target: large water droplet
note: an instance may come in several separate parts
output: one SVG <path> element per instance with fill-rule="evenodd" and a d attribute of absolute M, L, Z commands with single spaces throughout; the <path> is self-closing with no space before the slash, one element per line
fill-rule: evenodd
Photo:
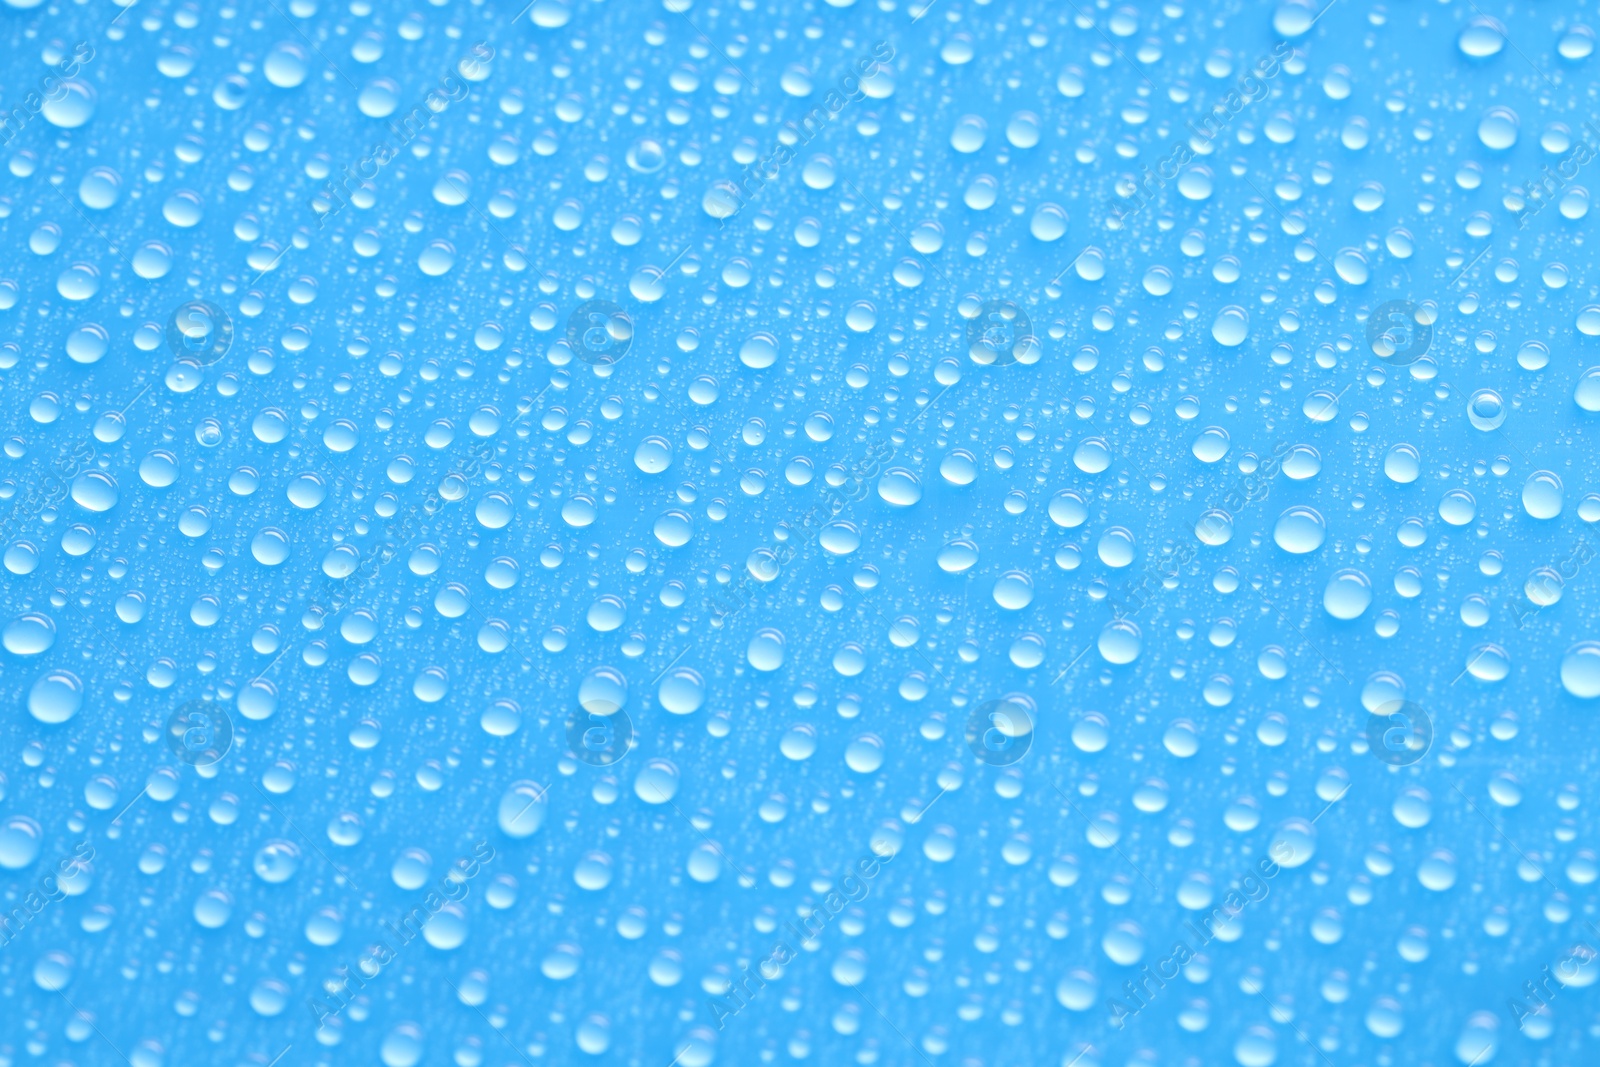
<path fill-rule="evenodd" d="M 1600 642 L 1584 641 L 1571 646 L 1564 654 L 1560 666 L 1560 681 L 1569 694 L 1580 699 L 1592 699 L 1600 696 Z"/>
<path fill-rule="evenodd" d="M 1313 552 L 1322 546 L 1326 537 L 1326 524 L 1319 512 L 1309 506 L 1295 506 L 1283 511 L 1275 525 L 1273 535 L 1275 543 L 1281 548 L 1293 554 L 1305 554 Z"/>
<path fill-rule="evenodd" d="M 510 837 L 523 838 L 534 834 L 543 824 L 547 808 L 546 790 L 537 783 L 530 780 L 514 782 L 502 796 L 498 806 L 497 818 L 500 829 Z"/>
<path fill-rule="evenodd" d="M 785 659 L 785 637 L 780 631 L 770 628 L 759 629 L 750 640 L 747 647 L 747 662 L 758 671 L 767 672 L 775 671 L 783 666 Z"/>
<path fill-rule="evenodd" d="M 628 694 L 628 683 L 620 671 L 607 665 L 591 669 L 579 684 L 577 698 L 583 709 L 592 715 L 609 716 L 622 709 L 626 703 Z"/>
<path fill-rule="evenodd" d="M 1470 19 L 1467 26 L 1458 37 L 1458 47 L 1464 55 L 1476 59 L 1491 57 L 1499 53 L 1505 45 L 1505 30 L 1495 19 L 1481 15 Z"/>
<path fill-rule="evenodd" d="M 1227 306 L 1218 312 L 1212 326 L 1212 336 L 1220 344 L 1227 347 L 1237 347 L 1247 339 L 1249 327 L 1249 315 L 1243 308 L 1238 306 Z"/>
<path fill-rule="evenodd" d="M 1142 632 L 1131 620 L 1121 619 L 1109 622 L 1103 627 L 1097 641 L 1097 649 L 1106 662 L 1117 665 L 1123 665 L 1131 663 L 1137 659 L 1142 649 Z"/>
<path fill-rule="evenodd" d="M 28 710 L 38 721 L 49 724 L 58 724 L 68 721 L 78 713 L 82 706 L 84 698 L 84 689 L 81 680 L 71 672 L 63 670 L 52 670 L 41 676 L 31 687 L 28 697 Z"/>
<path fill-rule="evenodd" d="M 1325 588 L 1323 598 L 1324 608 L 1331 617 L 1342 620 L 1352 620 L 1361 616 L 1371 604 L 1373 597 L 1371 582 L 1363 572 L 1352 569 L 1344 569 L 1335 572 L 1330 578 Z"/>
<path fill-rule="evenodd" d="M 1510 108 L 1498 106 L 1489 109 L 1480 120 L 1478 128 L 1478 138 L 1483 145 L 1493 150 L 1505 150 L 1511 148 L 1517 142 L 1520 126 L 1518 116 Z"/>
<path fill-rule="evenodd" d="M 915 474 L 905 468 L 895 467 L 888 470 L 880 477 L 877 487 L 878 496 L 886 502 L 897 507 L 909 507 L 920 501 L 923 492 L 920 481 Z"/>
<path fill-rule="evenodd" d="M 1548 471 L 1538 471 L 1529 476 L 1522 489 L 1522 504 L 1527 514 L 1534 519 L 1545 520 L 1553 519 L 1559 516 L 1563 507 L 1563 483 L 1555 473 Z"/>
<path fill-rule="evenodd" d="M 1034 594 L 1032 579 L 1022 571 L 1008 571 L 995 581 L 992 592 L 995 603 L 1006 610 L 1019 611 L 1031 604 Z"/>
<path fill-rule="evenodd" d="M 36 612 L 28 612 L 15 617 L 0 633 L 0 644 L 9 652 L 15 655 L 28 656 L 41 654 L 53 646 L 56 638 L 56 627 L 54 621 L 44 614 Z"/>

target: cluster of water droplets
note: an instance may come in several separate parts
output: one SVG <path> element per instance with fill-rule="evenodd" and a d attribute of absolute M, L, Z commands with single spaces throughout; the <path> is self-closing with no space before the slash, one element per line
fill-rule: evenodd
<path fill-rule="evenodd" d="M 1587 840 L 1583 747 L 1600 687 L 1600 628 L 1586 602 L 1600 498 L 1590 472 L 1600 323 L 1583 252 L 1591 177 L 1561 169 L 1592 139 L 1579 99 L 1594 32 L 1447 9 L 1326 11 L 1296 0 L 1215 23 L 1204 10 L 834 2 L 810 9 L 537 2 L 523 12 L 441 0 L 402 14 L 375 3 L 61 10 L 7 0 L 15 87 L 39 84 L 86 40 L 94 49 L 5 149 L 0 365 L 8 409 L 1 493 L 7 759 L 0 771 L 0 870 L 14 928 L 0 951 L 0 1056 L 176 1061 L 595 1062 L 1230 1062 L 1259 1067 L 1320 1054 L 1381 1062 L 1416 1051 L 1469 1065 L 1593 1051 L 1575 1004 L 1595 965 L 1565 974 L 1563 996 L 1516 1016 L 1503 1006 L 1583 938 L 1599 863 Z M 981 751 L 991 701 L 1020 712 L 1015 763 Z M 1420 761 L 1385 747 L 1399 708 L 1431 730 Z M 1263 96 L 1227 102 L 1253 70 Z"/>

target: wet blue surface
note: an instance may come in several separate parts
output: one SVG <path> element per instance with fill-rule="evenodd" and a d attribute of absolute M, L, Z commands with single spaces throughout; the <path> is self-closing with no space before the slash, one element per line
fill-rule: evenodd
<path fill-rule="evenodd" d="M 486 1064 L 1372 1065 L 1583 1064 L 1599 1043 L 1594 790 L 1600 291 L 1592 274 L 1593 12 L 1588 6 L 905 3 L 371 3 L 4 3 L 0 133 L 0 545 L 0 1064 Z"/>

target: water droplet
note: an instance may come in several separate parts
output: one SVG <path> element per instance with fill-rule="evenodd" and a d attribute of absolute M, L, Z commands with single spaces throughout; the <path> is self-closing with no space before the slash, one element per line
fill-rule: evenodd
<path fill-rule="evenodd" d="M 1574 395 L 1575 402 L 1586 412 L 1600 412 L 1600 366 L 1587 369 L 1580 378 L 1575 388 Z"/>
<path fill-rule="evenodd" d="M 1026 573 L 1012 570 L 1005 573 L 994 583 L 992 594 L 995 603 L 1005 610 L 1019 611 L 1031 604 L 1034 596 L 1033 582 Z"/>
<path fill-rule="evenodd" d="M 1102 658 L 1108 663 L 1116 665 L 1125 665 L 1136 661 L 1142 649 L 1142 632 L 1131 620 L 1121 619 L 1109 622 L 1102 629 L 1097 641 L 1097 648 Z"/>
<path fill-rule="evenodd" d="M 72 672 L 64 670 L 52 670 L 39 677 L 30 689 L 28 697 L 28 708 L 33 717 L 42 723 L 61 724 L 71 719 L 81 710 L 84 698 L 84 689 L 81 680 Z"/>
<path fill-rule="evenodd" d="M 1030 222 L 1030 233 L 1039 240 L 1047 243 L 1057 241 L 1066 234 L 1068 227 L 1068 218 L 1064 209 L 1053 203 L 1043 203 L 1036 209 Z"/>
<path fill-rule="evenodd" d="M 56 638 L 56 625 L 48 616 L 37 612 L 28 612 L 15 617 L 0 633 L 0 645 L 13 654 L 23 656 L 37 655 L 47 651 L 53 646 Z"/>
<path fill-rule="evenodd" d="M 1445 522 L 1453 526 L 1463 526 L 1473 521 L 1476 516 L 1476 501 L 1471 493 L 1463 489 L 1454 489 L 1445 493 L 1438 506 L 1438 513 Z"/>
<path fill-rule="evenodd" d="M 1078 444 L 1073 454 L 1073 464 L 1081 471 L 1088 474 L 1099 474 L 1110 468 L 1112 457 L 1110 446 L 1102 437 L 1091 437 L 1085 439 Z"/>
<path fill-rule="evenodd" d="M 1522 505 L 1527 514 L 1534 519 L 1547 520 L 1557 518 L 1563 509 L 1563 483 L 1557 475 L 1549 471 L 1538 471 L 1530 475 L 1522 488 Z"/>
<path fill-rule="evenodd" d="M 37 859 L 42 847 L 43 831 L 37 822 L 25 816 L 13 816 L 0 823 L 0 867 L 9 870 L 18 870 L 28 867 Z"/>
<path fill-rule="evenodd" d="M 1571 646 L 1564 654 L 1560 666 L 1560 678 L 1563 688 L 1574 697 L 1587 700 L 1600 696 L 1600 642 L 1584 641 Z"/>
<path fill-rule="evenodd" d="M 759 370 L 768 368 L 776 362 L 778 355 L 778 342 L 772 334 L 759 332 L 748 337 L 740 347 L 739 356 L 741 363 L 750 368 Z"/>
<path fill-rule="evenodd" d="M 519 839 L 530 836 L 543 826 L 547 809 L 545 790 L 537 783 L 530 780 L 522 780 L 512 784 L 502 796 L 499 803 L 497 816 L 499 828 L 510 837 Z"/>
<path fill-rule="evenodd" d="M 663 676 L 658 689 L 658 698 L 664 710 L 677 715 L 691 714 L 702 707 L 706 698 L 706 684 L 702 675 L 696 670 L 686 667 L 675 667 Z"/>
<path fill-rule="evenodd" d="M 1196 523 L 1195 534 L 1202 543 L 1215 547 L 1226 544 L 1233 538 L 1233 519 L 1228 513 L 1219 509 L 1212 509 L 1205 512 Z"/>
<path fill-rule="evenodd" d="M 1420 458 L 1416 448 L 1408 444 L 1399 444 L 1392 447 L 1385 457 L 1384 464 L 1384 473 L 1393 482 L 1400 485 L 1406 485 L 1415 482 L 1420 475 L 1421 467 Z"/>
<path fill-rule="evenodd" d="M 1191 447 L 1192 454 L 1201 461 L 1210 464 L 1218 463 L 1227 453 L 1230 446 L 1230 437 L 1227 431 L 1220 427 L 1211 426 L 1205 429 L 1196 437 Z"/>
<path fill-rule="evenodd" d="M 296 42 L 280 42 L 270 50 L 263 64 L 263 71 L 268 81 L 279 88 L 290 89 L 297 87 L 306 80 L 310 69 L 310 58 L 305 49 Z"/>
<path fill-rule="evenodd" d="M 62 82 L 57 94 L 44 99 L 40 113 L 50 124 L 62 129 L 77 129 L 90 121 L 96 109 L 97 95 L 94 89 L 85 82 L 74 79 Z"/>
<path fill-rule="evenodd" d="M 770 628 L 764 628 L 757 631 L 748 643 L 746 655 L 750 665 L 759 671 L 766 672 L 776 671 L 783 666 L 785 659 L 785 637 L 780 631 Z"/>
<path fill-rule="evenodd" d="M 1500 394 L 1490 389 L 1479 389 L 1470 396 L 1467 403 L 1467 414 L 1472 426 L 1480 431 L 1489 432 L 1496 430 L 1505 422 L 1507 415 L 1506 406 Z"/>
<path fill-rule="evenodd" d="M 1488 58 L 1497 54 L 1503 49 L 1505 42 L 1505 30 L 1495 19 L 1480 15 L 1469 20 L 1468 24 L 1458 37 L 1458 47 L 1463 54 L 1471 58 L 1478 59 Z"/>
<path fill-rule="evenodd" d="M 1326 524 L 1319 512 L 1309 506 L 1294 506 L 1284 511 L 1276 522 L 1273 533 L 1274 541 L 1279 547 L 1293 554 L 1306 554 L 1315 551 L 1322 546 L 1326 537 Z"/>
<path fill-rule="evenodd" d="M 900 508 L 910 507 L 920 501 L 922 494 L 921 482 L 914 473 L 904 468 L 896 467 L 888 470 L 880 477 L 877 487 L 878 496 L 886 502 Z"/>
<path fill-rule="evenodd" d="M 634 780 L 634 791 L 639 798 L 650 804 L 667 804 L 678 794 L 681 776 L 677 766 L 669 760 L 657 758 L 647 761 Z"/>
<path fill-rule="evenodd" d="M 952 147 L 958 152 L 965 154 L 975 153 L 983 147 L 987 138 L 987 123 L 980 116 L 968 115 L 961 118 L 953 129 L 950 141 Z"/>
<path fill-rule="evenodd" d="M 1510 108 L 1498 106 L 1489 109 L 1481 118 L 1478 128 L 1478 138 L 1484 146 L 1493 150 L 1505 150 L 1511 148 L 1518 140 L 1520 125 L 1518 117 Z"/>
<path fill-rule="evenodd" d="M 581 707 L 592 715 L 606 716 L 616 713 L 626 705 L 628 693 L 628 684 L 621 672 L 609 666 L 593 668 L 583 679 L 578 688 L 577 698 Z"/>
<path fill-rule="evenodd" d="M 644 438 L 635 449 L 634 464 L 641 472 L 651 475 L 662 473 L 670 467 L 672 460 L 672 449 L 670 443 L 663 437 L 652 435 Z"/>
<path fill-rule="evenodd" d="M 1323 599 L 1325 611 L 1334 618 L 1347 621 L 1359 618 L 1371 604 L 1373 597 L 1371 582 L 1363 572 L 1352 569 L 1342 569 L 1332 574 L 1325 588 Z"/>
<path fill-rule="evenodd" d="M 855 524 L 844 520 L 837 520 L 823 526 L 819 534 L 819 543 L 823 549 L 832 555 L 839 556 L 849 555 L 860 548 L 862 541 L 860 530 Z"/>
<path fill-rule="evenodd" d="M 299 869 L 301 857 L 299 847 L 287 840 L 275 840 L 267 843 L 257 851 L 253 863 L 253 868 L 257 876 L 269 884 L 278 884 L 288 881 Z"/>
<path fill-rule="evenodd" d="M 1227 347 L 1237 347 L 1247 339 L 1249 327 L 1249 315 L 1242 307 L 1230 305 L 1219 311 L 1212 325 L 1212 336 L 1220 344 Z"/>

